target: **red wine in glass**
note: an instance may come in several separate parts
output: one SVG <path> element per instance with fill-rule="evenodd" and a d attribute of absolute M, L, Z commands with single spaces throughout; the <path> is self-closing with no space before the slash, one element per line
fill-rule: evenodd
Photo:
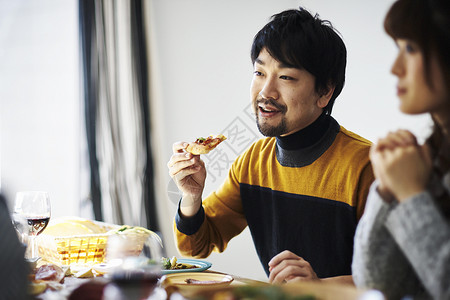
<path fill-rule="evenodd" d="M 151 273 L 143 272 L 139 270 L 132 270 L 128 271 L 124 271 L 118 272 L 113 274 L 112 279 L 112 283 L 119 289 L 121 294 L 127 299 L 147 299 L 156 287 L 161 276 L 161 273 Z"/>
<path fill-rule="evenodd" d="M 28 243 L 31 247 L 31 258 L 33 259 L 37 257 L 35 239 L 46 227 L 49 221 L 51 214 L 51 209 L 49 197 L 47 192 L 39 191 L 25 191 L 23 192 L 18 192 L 16 195 L 13 214 L 13 218 L 17 223 L 22 222 L 22 224 L 16 224 L 16 227 L 22 235 L 27 235 L 29 239 L 27 239 Z"/>
<path fill-rule="evenodd" d="M 24 217 L 27 221 L 28 227 L 28 235 L 31 236 L 36 236 L 40 234 L 47 226 L 49 222 L 50 218 L 51 217 L 37 217 L 33 216 L 35 217 Z"/>

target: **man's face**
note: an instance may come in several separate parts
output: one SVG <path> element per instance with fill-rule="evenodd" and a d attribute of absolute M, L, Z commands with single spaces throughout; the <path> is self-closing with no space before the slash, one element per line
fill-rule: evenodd
<path fill-rule="evenodd" d="M 276 60 L 264 48 L 260 53 L 254 64 L 254 73 L 251 88 L 251 97 L 256 117 L 257 126 L 261 133 L 266 136 L 283 136 L 291 134 L 304 128 L 316 120 L 329 101 L 329 97 L 318 95 L 315 90 L 315 77 L 307 71 L 286 66 Z"/>

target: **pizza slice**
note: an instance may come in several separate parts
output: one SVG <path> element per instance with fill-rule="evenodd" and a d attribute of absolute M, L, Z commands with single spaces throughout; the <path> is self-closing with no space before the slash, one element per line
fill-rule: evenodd
<path fill-rule="evenodd" d="M 189 144 L 186 149 L 186 151 L 191 153 L 195 155 L 206 154 L 208 153 L 216 147 L 223 141 L 227 139 L 224 135 L 220 134 L 216 136 L 209 136 L 206 138 L 201 137 L 199 138 L 194 142 L 189 143 Z"/>

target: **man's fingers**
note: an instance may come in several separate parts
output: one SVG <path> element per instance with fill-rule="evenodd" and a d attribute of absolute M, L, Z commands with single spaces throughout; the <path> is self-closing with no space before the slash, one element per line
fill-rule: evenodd
<path fill-rule="evenodd" d="M 185 151 L 183 150 L 187 148 L 185 147 L 187 147 L 189 143 L 185 142 L 177 142 L 175 143 L 174 143 L 172 147 L 173 149 L 173 153 L 180 153 Z"/>
<path fill-rule="evenodd" d="M 176 181 L 180 181 L 187 177 L 187 176 L 192 175 L 200 171 L 201 166 L 197 165 L 194 166 L 182 169 L 170 176 L 176 180 Z"/>
<path fill-rule="evenodd" d="M 312 279 L 305 276 L 292 276 L 294 277 L 286 278 L 285 281 L 287 283 L 289 283 L 302 282 L 311 280 Z"/>
<path fill-rule="evenodd" d="M 177 154 L 173 154 L 171 158 L 167 164 L 168 168 L 170 168 L 174 166 L 176 164 L 183 161 L 188 161 L 192 159 L 193 159 L 194 156 L 190 153 L 175 153 Z"/>
<path fill-rule="evenodd" d="M 277 284 L 290 281 L 297 277 L 300 277 L 306 279 L 312 279 L 313 277 L 309 268 L 300 266 L 298 265 L 289 265 L 283 268 L 274 268 L 269 277 L 269 282 Z"/>
<path fill-rule="evenodd" d="M 306 276 L 313 272 L 309 262 L 291 252 L 287 253 L 281 253 L 273 258 L 277 258 L 275 260 L 271 260 L 271 264 L 269 268 L 270 272 L 269 277 L 269 282 L 273 282 L 280 283 L 285 280 L 290 276 Z M 276 264 L 272 264 L 280 257 L 290 257 L 284 259 Z"/>
<path fill-rule="evenodd" d="M 303 259 L 290 251 L 286 250 L 283 251 L 273 257 L 268 263 L 269 267 L 272 266 L 272 267 L 277 265 L 283 261 L 289 259 Z"/>
<path fill-rule="evenodd" d="M 181 171 L 185 169 L 191 169 L 197 167 L 201 167 L 204 165 L 203 163 L 198 156 L 190 159 L 186 158 L 177 159 L 175 158 L 172 160 L 167 164 L 169 168 L 169 175 L 172 177 L 176 175 Z M 197 168 L 197 172 L 198 170 L 200 168 Z"/>
<path fill-rule="evenodd" d="M 194 155 L 190 153 L 179 153 L 177 154 L 173 154 L 167 165 L 169 169 L 173 167 L 177 164 L 185 162 L 198 163 L 202 165 L 204 165 L 202 160 L 200 159 L 200 155 Z M 190 164 L 188 163 L 183 165 L 181 166 L 187 166 Z"/>

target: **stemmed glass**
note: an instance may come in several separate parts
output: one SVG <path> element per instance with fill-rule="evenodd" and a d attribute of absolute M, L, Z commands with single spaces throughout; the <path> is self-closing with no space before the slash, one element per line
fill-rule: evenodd
<path fill-rule="evenodd" d="M 49 196 L 47 192 L 39 191 L 26 191 L 24 192 L 18 192 L 16 195 L 13 213 L 13 220 L 17 230 L 21 235 L 26 237 L 30 246 L 31 244 L 31 259 L 37 258 L 35 237 L 40 234 L 47 227 L 51 214 L 51 209 Z"/>
<path fill-rule="evenodd" d="M 118 234 L 108 237 L 106 253 L 108 265 L 113 268 L 109 276 L 111 279 L 111 284 L 107 286 L 104 292 L 108 299 L 126 299 L 128 300 L 147 299 L 157 285 L 159 280 L 162 275 L 162 265 L 161 261 L 164 251 L 160 237 L 156 233 L 152 232 L 142 241 L 142 237 L 133 234 L 123 235 Z M 136 247 L 141 244 L 143 247 Z"/>

